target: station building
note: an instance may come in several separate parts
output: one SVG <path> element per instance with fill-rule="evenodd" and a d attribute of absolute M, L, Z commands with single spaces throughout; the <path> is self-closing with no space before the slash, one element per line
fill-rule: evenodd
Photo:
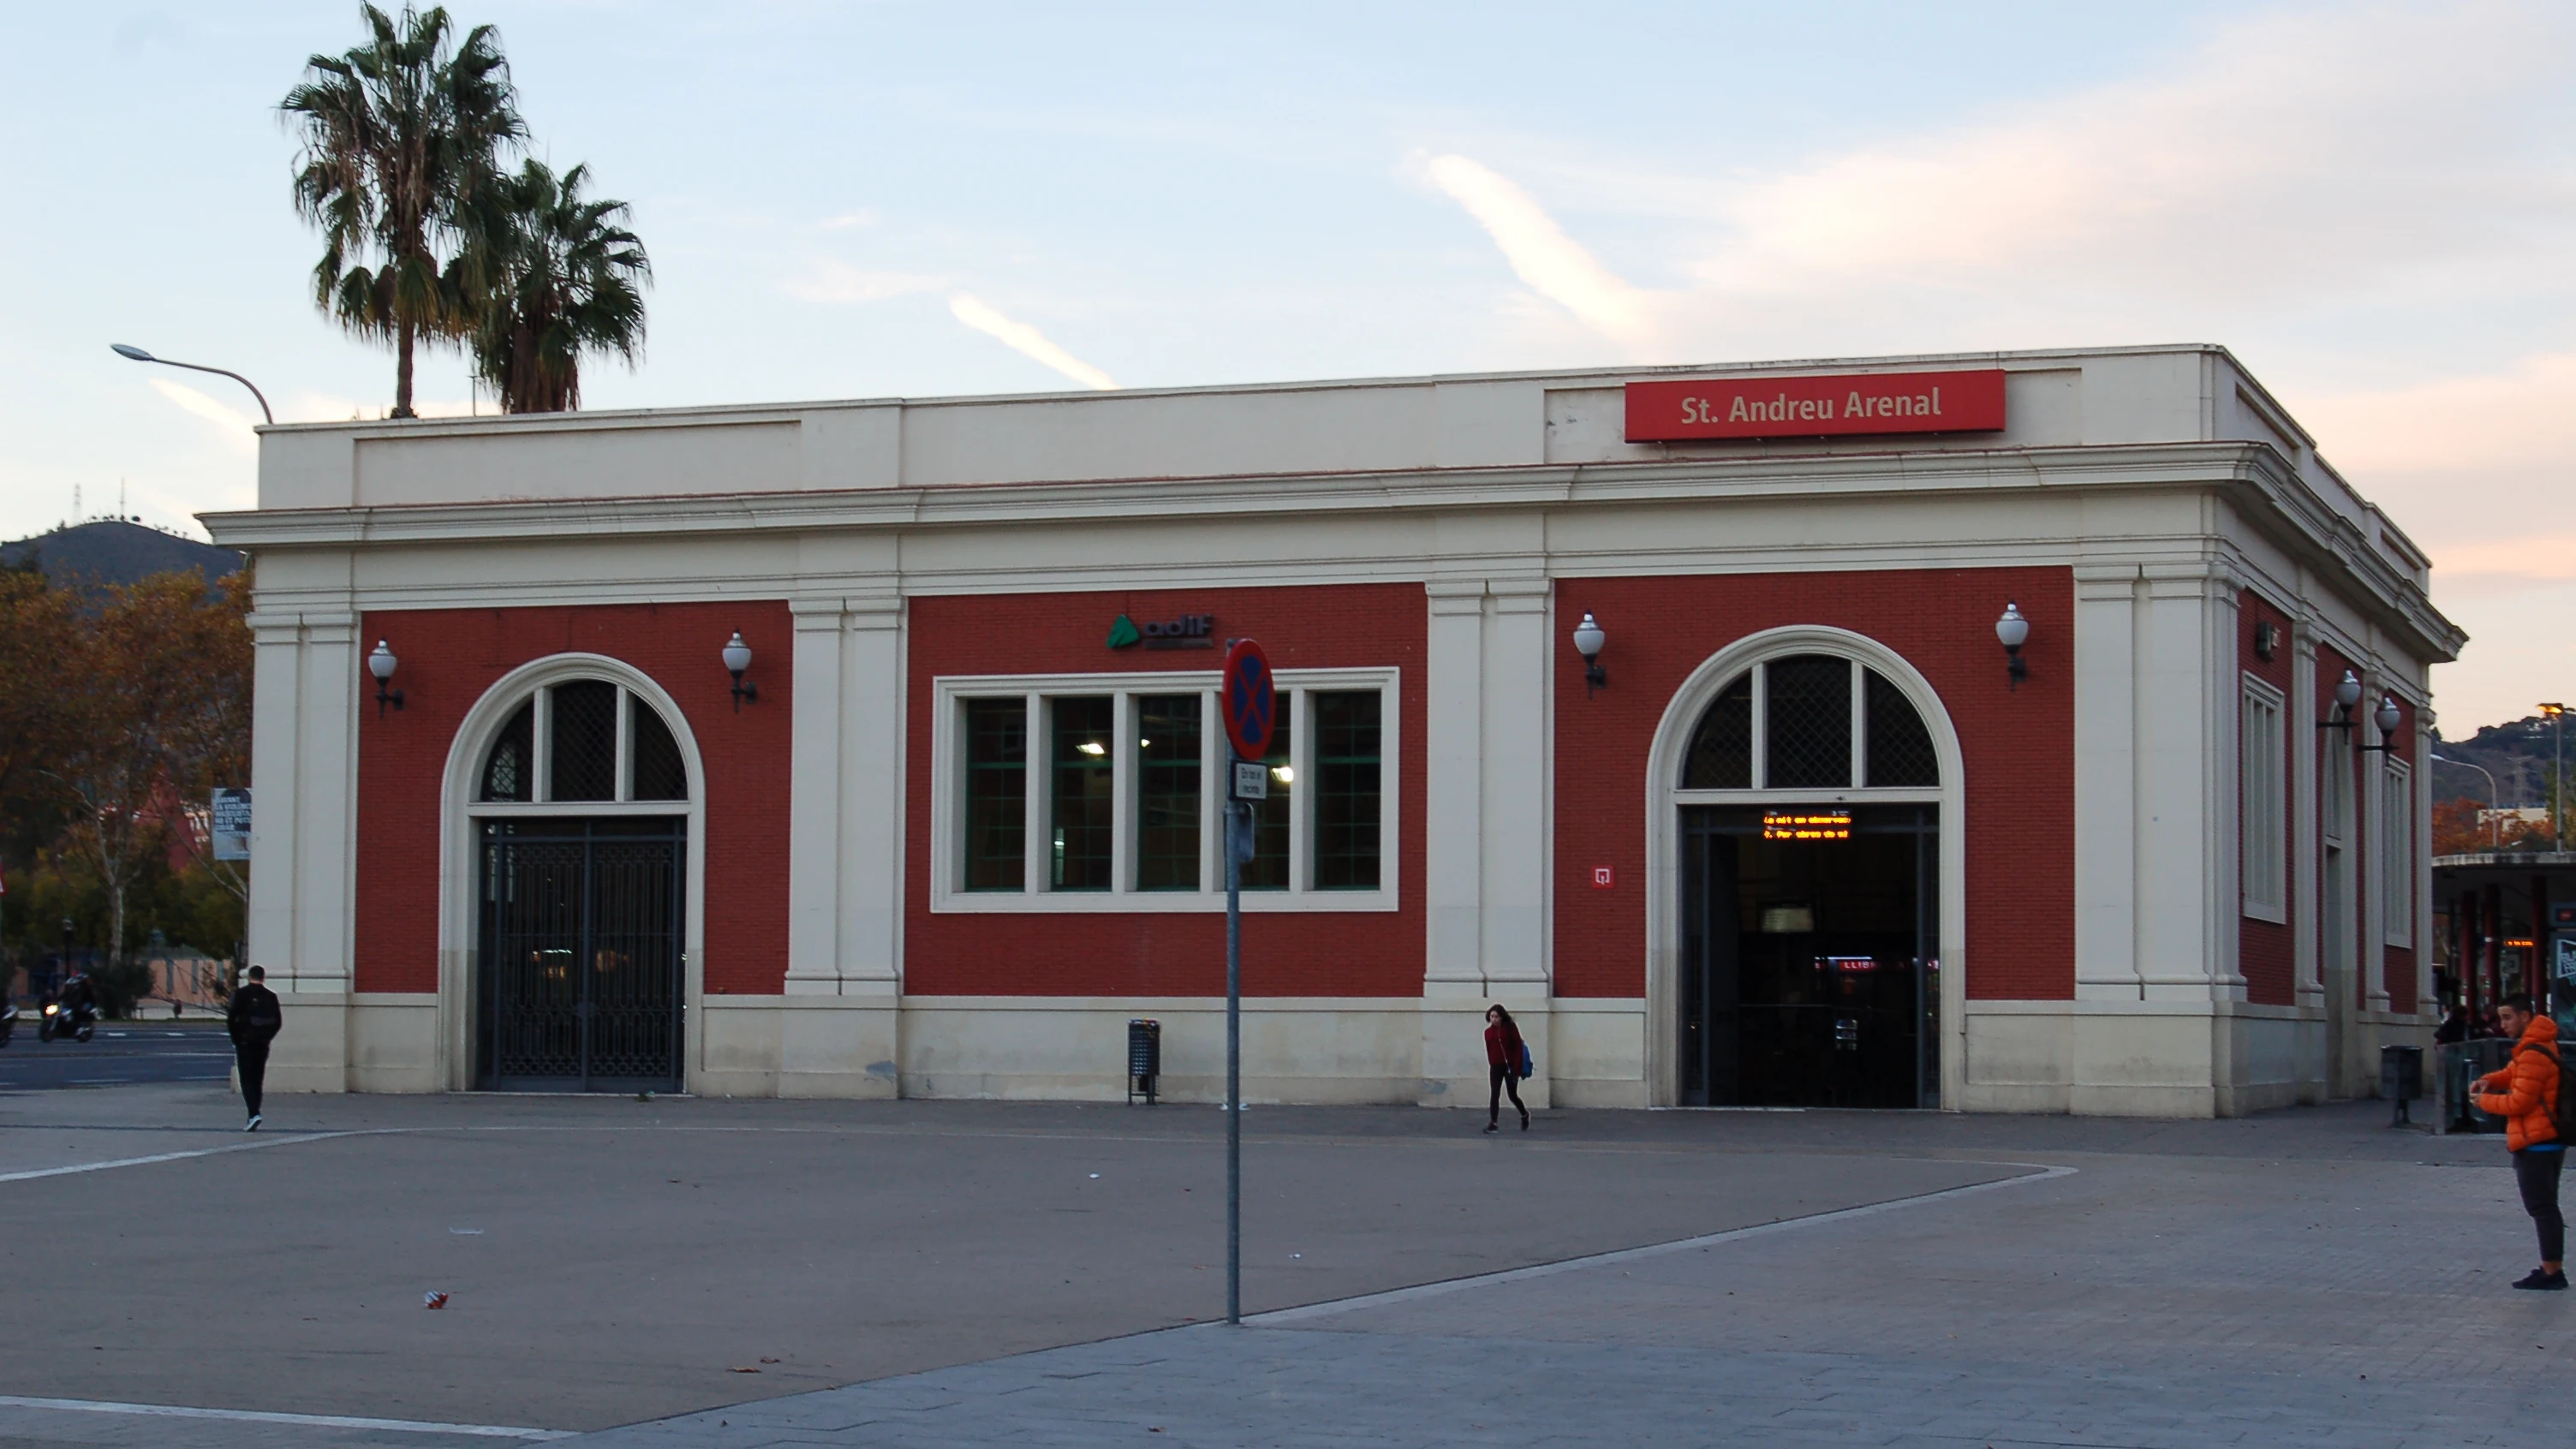
<path fill-rule="evenodd" d="M 1535 1048 L 1534 1106 L 1829 1105 L 2201 1116 L 2370 1091 L 2378 1046 L 2430 1034 L 2429 671 L 2464 639 L 2429 603 L 2427 559 L 2224 349 L 2182 346 L 1117 392 L 287 426 L 262 430 L 258 508 L 205 519 L 257 567 L 252 952 L 288 1006 L 271 1083 L 310 1090 L 672 1089 L 711 1094 L 1119 1099 L 1131 1018 L 1162 1022 L 1164 1097 L 1214 1101 L 1222 1085 L 1223 930 L 1217 644 L 1246 636 L 1266 647 L 1284 708 L 1245 889 L 1246 1093 L 1253 1101 L 1484 1103 L 1483 1009 L 1506 1004 Z"/>

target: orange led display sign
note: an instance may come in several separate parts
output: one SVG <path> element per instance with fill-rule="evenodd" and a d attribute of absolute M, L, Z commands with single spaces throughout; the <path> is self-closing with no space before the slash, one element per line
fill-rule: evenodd
<path fill-rule="evenodd" d="M 1823 811 L 1765 811 L 1762 818 L 1762 838 L 1769 840 L 1812 841 L 1839 841 L 1851 839 L 1851 814 L 1846 810 Z"/>

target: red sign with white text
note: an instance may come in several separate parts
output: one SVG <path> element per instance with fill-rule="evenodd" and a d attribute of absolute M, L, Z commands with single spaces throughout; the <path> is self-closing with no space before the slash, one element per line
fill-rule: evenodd
<path fill-rule="evenodd" d="M 1630 383 L 1626 388 L 1626 440 L 1633 442 L 1871 434 L 1995 431 L 2005 427 L 2005 371 L 1996 369 L 1946 372 L 1747 377 Z"/>

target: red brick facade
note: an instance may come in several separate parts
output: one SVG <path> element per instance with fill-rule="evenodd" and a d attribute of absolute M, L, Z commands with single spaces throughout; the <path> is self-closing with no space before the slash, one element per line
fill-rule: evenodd
<path fill-rule="evenodd" d="M 2249 590 L 2240 593 L 2237 634 L 2238 668 L 2280 690 L 2283 698 L 2283 758 L 2278 762 L 2285 800 L 2296 798 L 2285 786 L 2293 780 L 2300 747 L 2300 709 L 2292 693 L 2294 654 L 2289 616 Z M 2239 968 L 2251 1003 L 2288 1006 L 2295 1003 L 2295 934 L 2288 921 L 2272 922 L 2244 914 L 2239 910 Z M 2281 815 L 2284 907 L 2297 900 L 2304 869 L 2295 849 L 2295 818 L 2286 808 Z M 2241 834 L 2246 815 L 2241 770 L 2238 779 L 2239 860 L 2243 860 L 2250 844 Z M 2257 634 L 2267 623 L 2275 632 L 2269 661 L 2257 654 Z M 2237 888 L 2241 904 L 2242 868 Z M 2240 748 L 2244 747 L 2240 717 Z"/>
<path fill-rule="evenodd" d="M 438 991 L 441 782 L 458 727 L 469 710 L 505 673 L 560 652 L 585 652 L 618 659 L 652 677 L 677 702 L 698 742 L 707 781 L 704 906 L 704 982 L 709 994 L 769 994 L 782 990 L 786 960 L 792 629 L 783 601 L 728 603 L 369 612 L 362 617 L 362 649 L 384 638 L 399 658 L 406 708 L 379 716 L 372 703 L 361 711 L 358 753 L 355 990 L 370 992 Z M 754 649 L 759 701 L 734 714 L 719 651 L 737 629 Z"/>
<path fill-rule="evenodd" d="M 1561 622 L 1594 612 L 1611 636 L 1602 660 L 1610 686 L 1587 699 L 1580 659 L 1560 636 L 1556 689 L 1555 979 L 1558 996 L 1642 997 L 1648 924 L 1644 906 L 1646 762 L 1658 723 L 1687 676 L 1726 644 L 1756 632 L 1795 625 L 1835 626 L 1868 636 L 1902 655 L 1931 683 L 1955 725 L 1965 757 L 1967 993 L 1980 998 L 2069 999 L 2074 987 L 2073 573 L 2063 568 L 2004 569 L 1577 579 L 1559 582 L 1557 612 Z M 2030 677 L 2013 689 L 1992 626 L 2007 600 L 2017 600 L 2033 625 L 2024 649 Z M 1615 888 L 1593 889 L 1592 872 L 1611 866 Z"/>
<path fill-rule="evenodd" d="M 940 676 L 1215 670 L 1216 651 L 1108 649 L 1106 635 L 1119 614 L 1142 622 L 1187 614 L 1214 614 L 1214 636 L 1260 639 L 1274 669 L 1392 667 L 1401 670 L 1397 761 L 1398 829 L 1384 862 L 1401 904 L 1395 912 L 1247 914 L 1244 927 L 1243 984 L 1247 996 L 1420 997 L 1424 970 L 1425 706 L 1428 606 L 1420 584 L 914 598 L 908 608 L 905 990 L 916 995 L 1221 995 L 1224 990 L 1224 913 L 935 913 L 929 908 L 934 680 Z"/>

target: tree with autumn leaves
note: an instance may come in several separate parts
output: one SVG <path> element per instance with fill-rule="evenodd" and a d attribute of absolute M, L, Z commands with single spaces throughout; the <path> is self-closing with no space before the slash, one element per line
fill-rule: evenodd
<path fill-rule="evenodd" d="M 213 861 L 203 813 L 212 788 L 247 781 L 253 651 L 245 619 L 251 590 L 246 570 L 210 588 L 199 573 L 162 574 L 120 588 L 56 588 L 31 569 L 0 574 L 0 818 L 0 866 L 7 870 L 5 935 L 19 942 L 21 959 L 51 943 L 56 918 L 95 918 L 77 934 L 103 949 L 102 996 L 115 1006 L 141 993 L 140 970 L 129 954 L 148 929 L 201 935 L 230 926 L 230 934 L 197 943 L 221 948 L 237 938 L 248 878 L 233 862 Z"/>

